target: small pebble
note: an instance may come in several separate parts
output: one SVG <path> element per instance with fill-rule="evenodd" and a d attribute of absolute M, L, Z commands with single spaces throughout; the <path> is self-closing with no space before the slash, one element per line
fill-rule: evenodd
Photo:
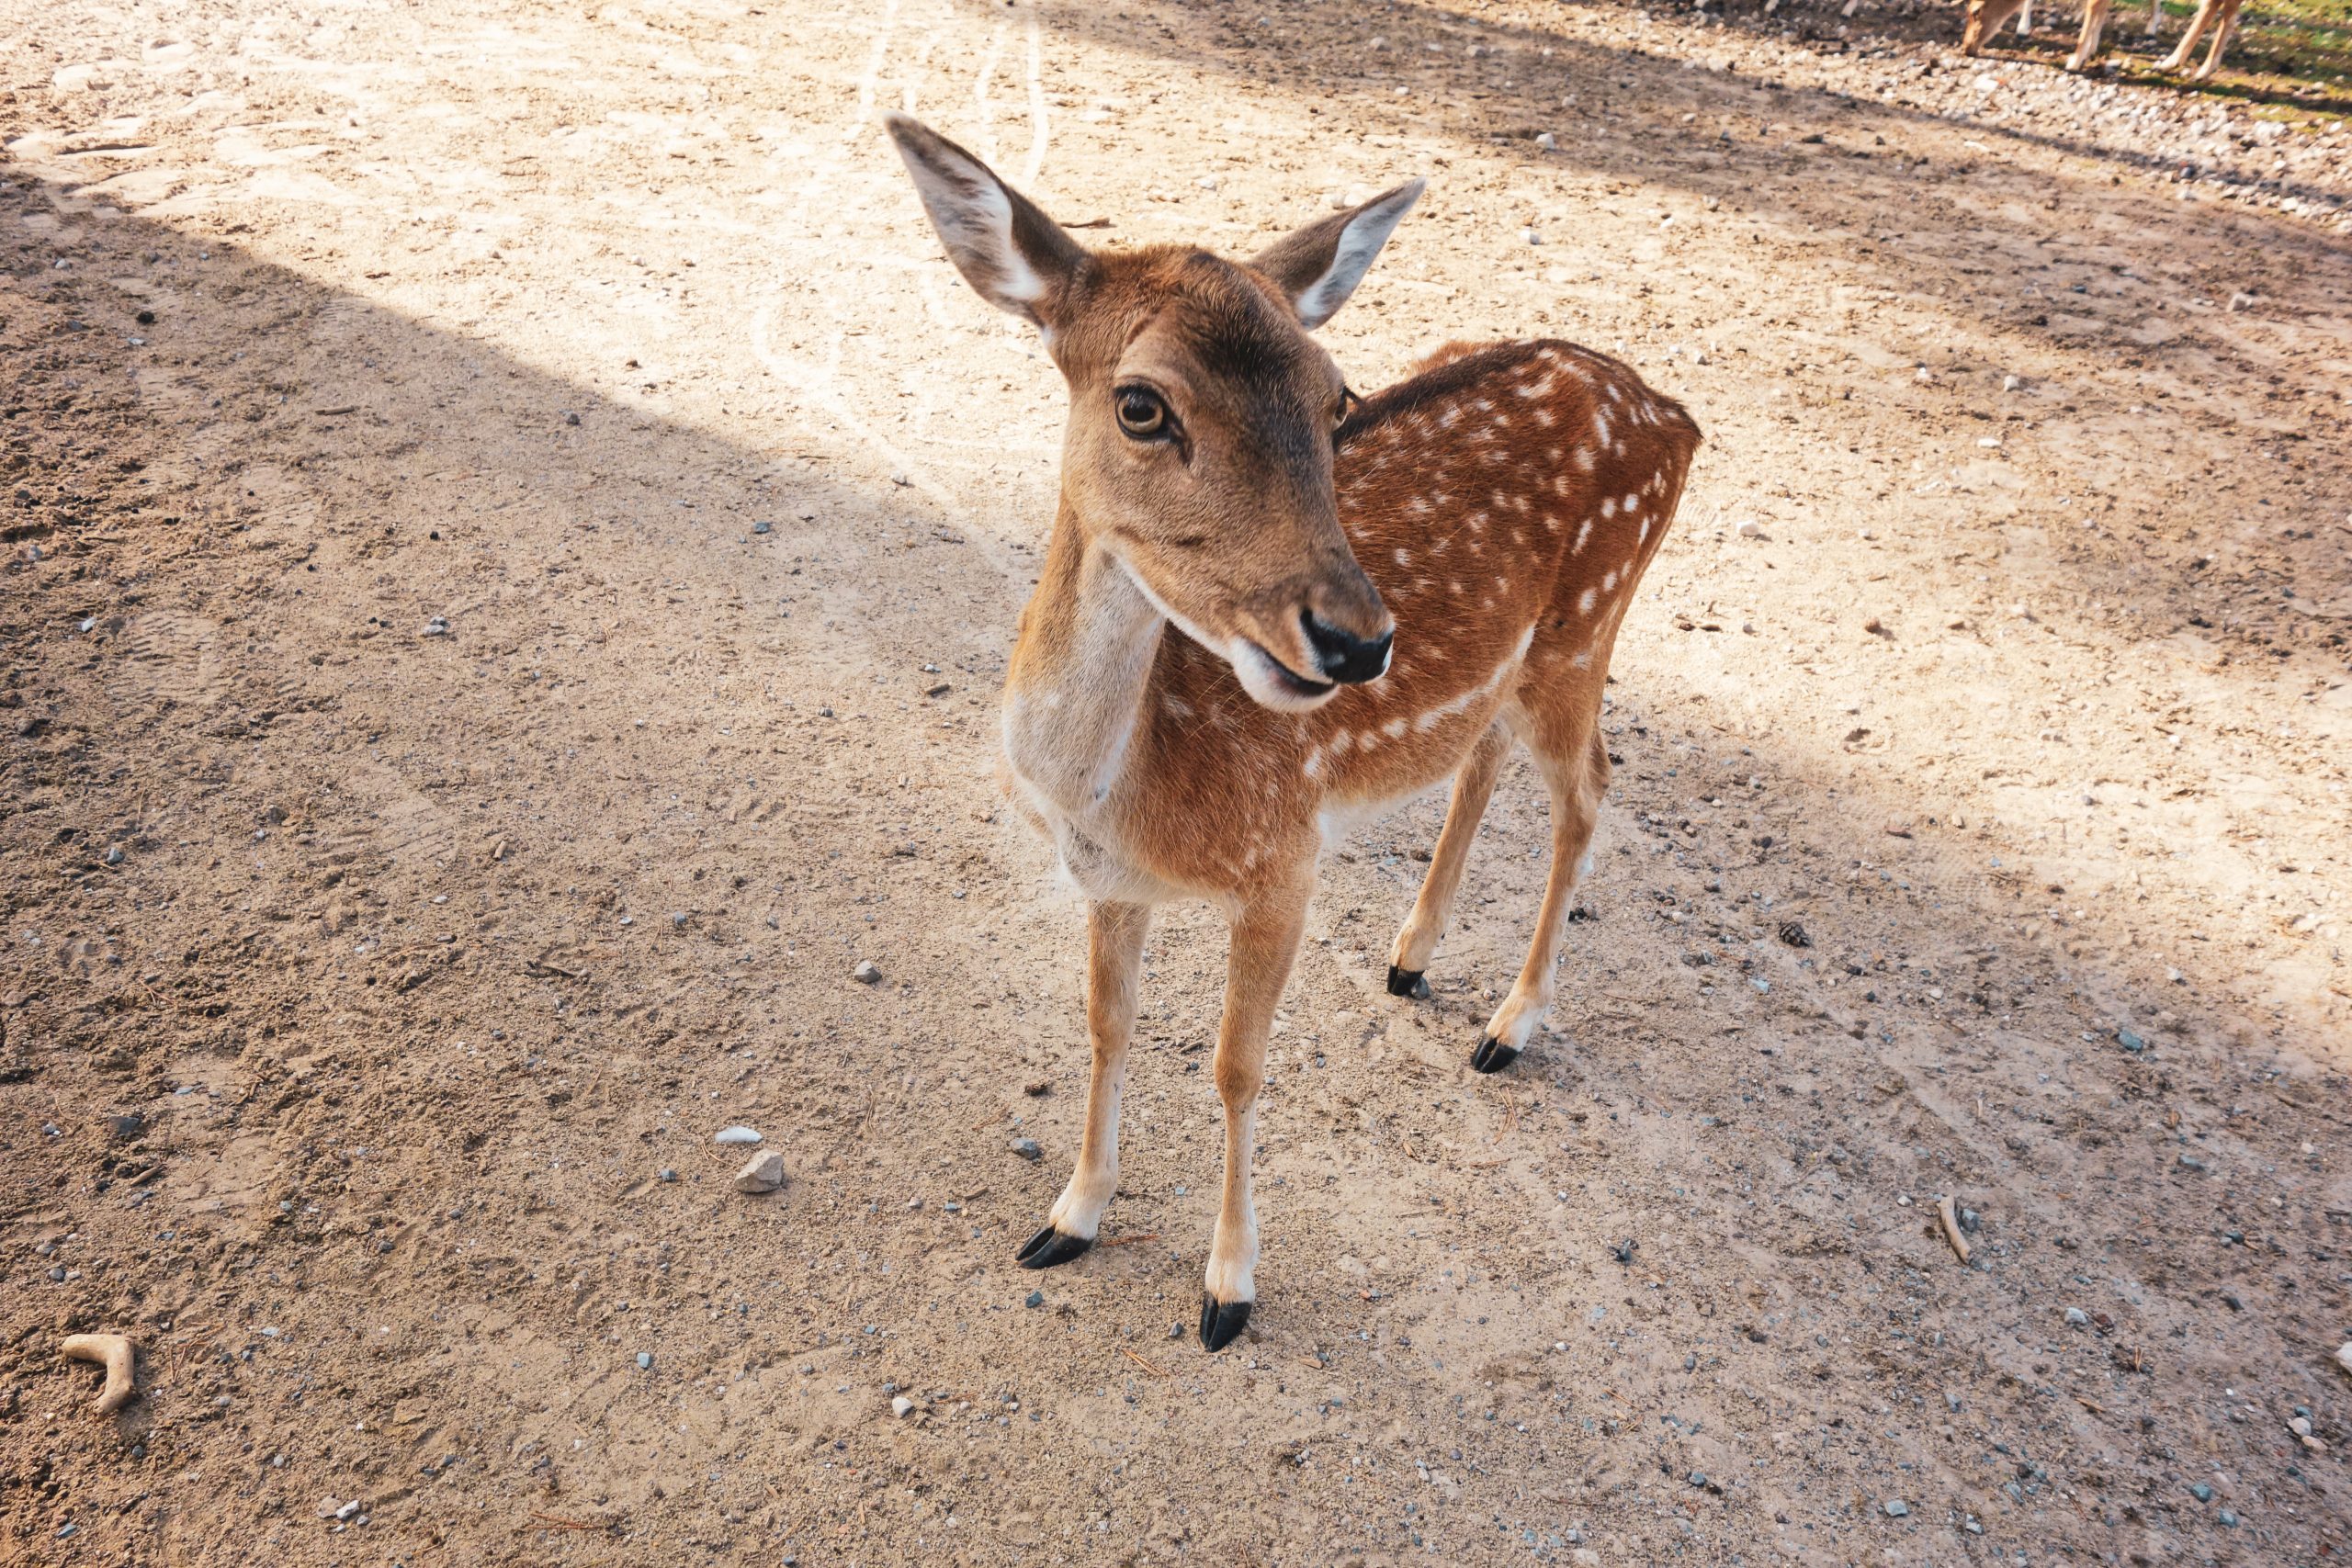
<path fill-rule="evenodd" d="M 649 1370 L 652 1364 L 652 1358 L 650 1352 L 639 1352 L 635 1358 L 638 1367 L 641 1370 Z"/>
<path fill-rule="evenodd" d="M 883 977 L 882 973 L 872 961 L 860 961 L 853 969 L 852 977 L 860 984 L 872 985 L 878 983 Z"/>
<path fill-rule="evenodd" d="M 773 1192 L 784 1185 L 786 1178 L 784 1164 L 780 1152 L 764 1150 L 755 1154 L 734 1176 L 734 1184 L 740 1191 L 755 1194 Z"/>
<path fill-rule="evenodd" d="M 1010 1151 L 1020 1157 L 1033 1161 L 1042 1159 L 1042 1149 L 1035 1140 L 1025 1137 L 1012 1139 L 1008 1146 Z"/>
<path fill-rule="evenodd" d="M 2136 1054 L 2142 1052 L 2146 1048 L 2144 1039 L 2130 1029 L 2120 1029 L 2117 1035 L 2118 1042 L 2125 1051 Z"/>
<path fill-rule="evenodd" d="M 1901 1499 L 1887 1499 L 1883 1505 L 1883 1511 L 1891 1517 L 1903 1517 L 1907 1516 L 1910 1511 L 1908 1504 Z"/>
<path fill-rule="evenodd" d="M 747 1126 L 735 1125 L 723 1129 L 715 1134 L 714 1141 L 719 1145 L 754 1145 L 762 1142 L 762 1136 L 757 1131 Z"/>
<path fill-rule="evenodd" d="M 2077 1307 L 2067 1307 L 2064 1313 L 2064 1320 L 2068 1325 L 2077 1326 L 2087 1325 L 2090 1320 L 2087 1313 Z"/>
<path fill-rule="evenodd" d="M 1029 1308 L 1041 1308 L 1045 1303 L 1045 1298 L 1041 1291 L 1033 1290 L 1024 1299 L 1024 1305 Z"/>
<path fill-rule="evenodd" d="M 891 1407 L 894 1416 L 903 1418 L 912 1413 L 915 1408 L 915 1404 L 910 1397 L 902 1394 L 892 1397 Z"/>
<path fill-rule="evenodd" d="M 677 1179 L 677 1173 L 673 1168 L 664 1168 L 658 1172 L 657 1179 L 662 1182 L 668 1183 L 674 1182 Z"/>
<path fill-rule="evenodd" d="M 752 532 L 755 535 L 765 535 L 772 531 L 772 523 L 764 521 L 759 521 L 752 525 Z"/>
<path fill-rule="evenodd" d="M 1556 151 L 1558 143 L 1554 133 L 1546 131 L 1538 134 L 1535 141 L 1538 147 L 1547 152 Z"/>

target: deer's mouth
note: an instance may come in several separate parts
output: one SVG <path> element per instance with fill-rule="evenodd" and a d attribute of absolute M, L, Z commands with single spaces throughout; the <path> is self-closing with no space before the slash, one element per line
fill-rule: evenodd
<path fill-rule="evenodd" d="M 1337 690 L 1336 682 L 1300 676 L 1252 639 L 1237 638 L 1235 654 L 1231 661 L 1246 692 L 1265 706 L 1299 712 L 1318 705 Z"/>

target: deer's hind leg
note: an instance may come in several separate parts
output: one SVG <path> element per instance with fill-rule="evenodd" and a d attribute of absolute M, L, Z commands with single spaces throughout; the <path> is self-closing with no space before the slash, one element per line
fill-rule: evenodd
<path fill-rule="evenodd" d="M 1394 996 L 1427 997 L 1430 993 L 1423 976 L 1448 923 L 1468 853 L 1511 741 L 1510 732 L 1497 722 L 1476 742 L 1455 780 L 1442 829 L 1431 855 L 1430 865 L 1412 911 L 1393 944 L 1386 988 Z"/>
<path fill-rule="evenodd" d="M 1595 703 L 1578 703 L 1571 712 L 1548 718 L 1529 717 L 1526 737 L 1550 790 L 1553 832 L 1552 862 L 1529 955 L 1513 987 L 1487 1026 L 1471 1061 L 1476 1071 L 1491 1074 L 1510 1065 L 1523 1051 L 1554 999 L 1556 956 L 1577 885 L 1587 867 L 1589 848 L 1611 767 Z"/>

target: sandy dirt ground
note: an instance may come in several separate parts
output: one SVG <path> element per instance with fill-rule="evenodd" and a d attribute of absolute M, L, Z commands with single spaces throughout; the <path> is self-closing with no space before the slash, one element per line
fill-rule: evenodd
<path fill-rule="evenodd" d="M 2352 1123 L 2352 252 L 2321 159 L 2293 209 L 2149 168 L 2136 126 L 2170 91 L 2107 85 L 2077 136 L 1914 99 L 1953 41 L 1842 41 L 1602 6 L 413 3 L 0 5 L 0 1558 L 74 1564 L 2325 1562 L 2346 1551 Z M 1109 1246 L 1042 1276 L 1011 1263 L 1068 1173 L 1082 1104 L 1081 914 L 997 794 L 993 696 L 1051 513 L 1062 388 L 1035 342 L 965 289 L 940 254 L 876 119 L 899 106 L 966 141 L 1100 245 L 1186 239 L 1234 252 L 1415 172 L 1433 185 L 1326 340 L 1360 389 L 1444 339 L 1560 334 L 1622 355 L 1708 434 L 1679 521 L 1625 626 L 1607 729 L 1619 766 L 1549 1030 L 1498 1078 L 1467 1070 L 1478 1027 L 1521 960 L 1544 870 L 1544 794 L 1523 759 L 1509 765 L 1425 1003 L 1381 989 L 1442 800 L 1374 822 L 1329 862 L 1280 1022 L 1261 1132 L 1261 1302 L 1245 1340 L 1212 1359 L 1191 1338 L 1221 1146 L 1207 1071 L 1225 937 L 1206 909 L 1171 909 L 1154 933 Z M 56 1342 L 77 1328 L 136 1337 L 141 1397 L 113 1418 Z M 786 1158 L 782 1192 L 743 1196 L 714 1133 L 743 1122 Z M 2041 63 L 1997 69 L 2054 105 L 2080 93 Z M 1950 1193 L 1973 1226 L 1963 1267 L 1932 1217 Z"/>

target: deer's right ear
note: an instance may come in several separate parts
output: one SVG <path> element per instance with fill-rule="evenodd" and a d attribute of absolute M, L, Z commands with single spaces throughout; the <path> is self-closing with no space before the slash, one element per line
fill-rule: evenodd
<path fill-rule="evenodd" d="M 979 160 L 909 116 L 892 112 L 884 120 L 946 252 L 968 283 L 984 298 L 1001 309 L 1031 321 L 1050 335 L 1064 289 L 1087 259 L 1084 249 L 1039 209 L 1002 182 Z"/>

